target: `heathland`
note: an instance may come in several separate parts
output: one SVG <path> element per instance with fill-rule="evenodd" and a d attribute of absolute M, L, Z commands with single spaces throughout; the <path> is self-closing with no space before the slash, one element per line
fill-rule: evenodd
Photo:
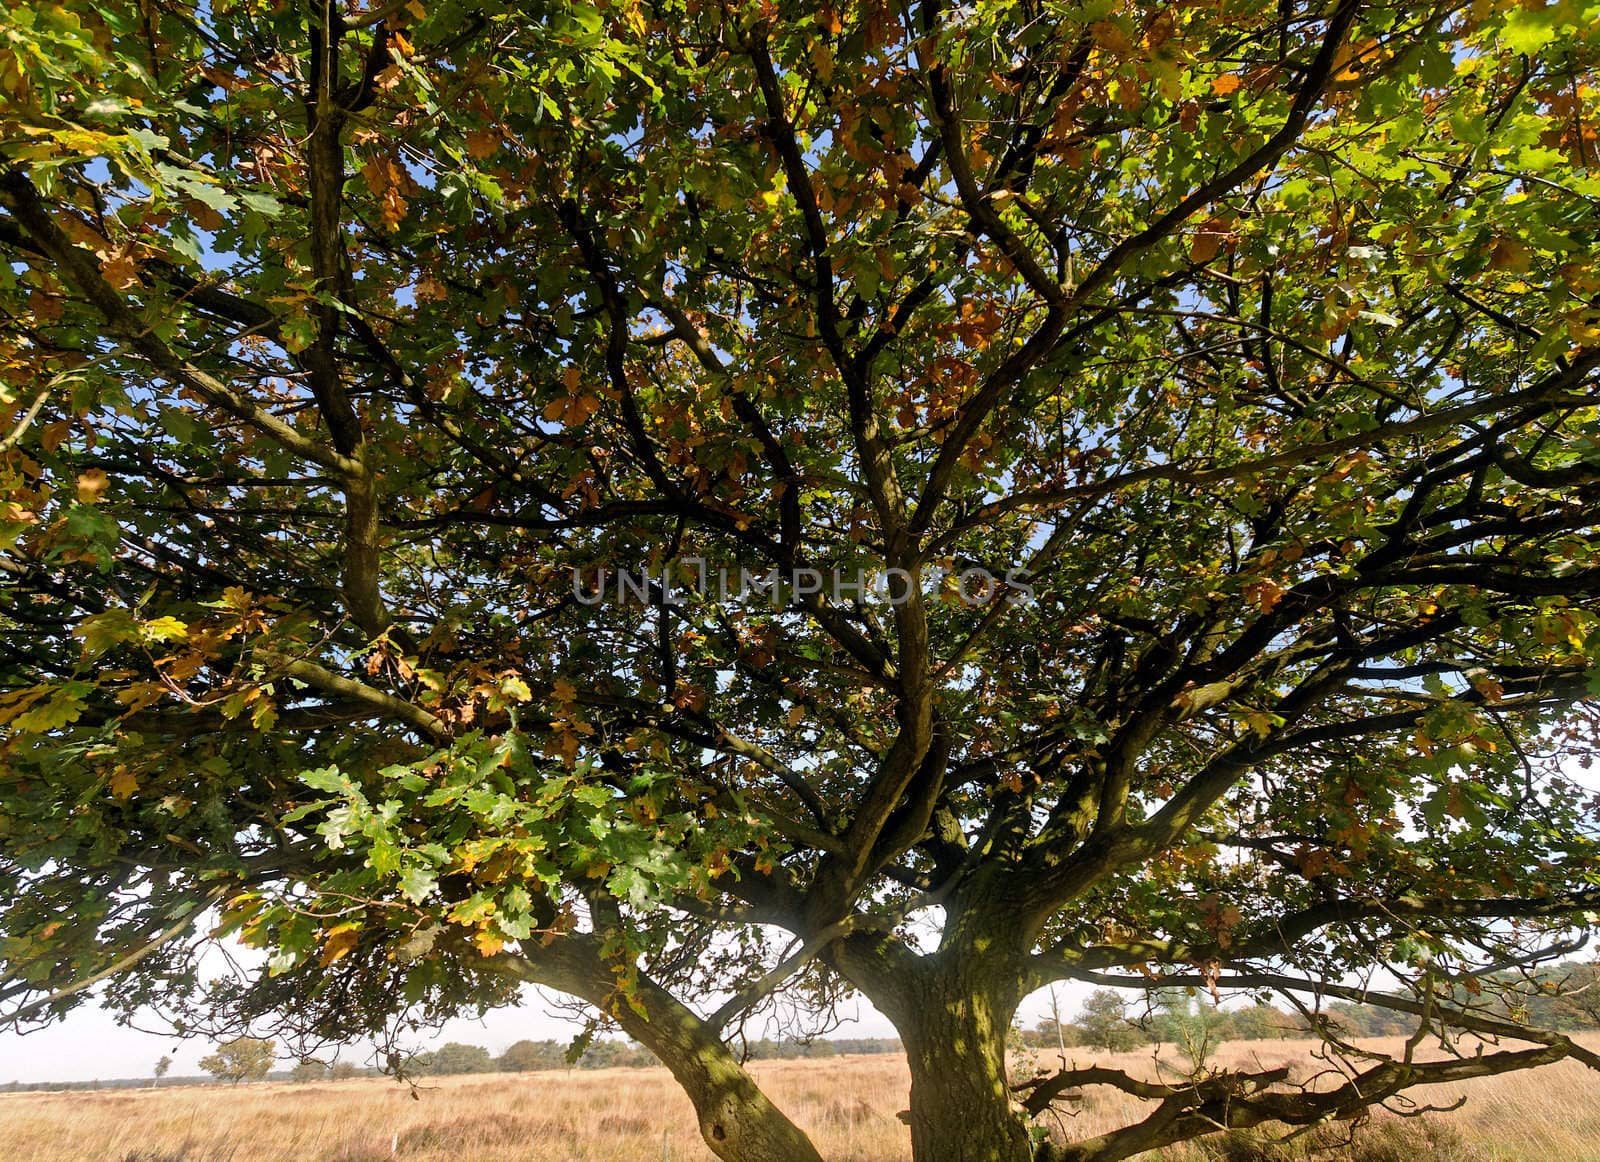
<path fill-rule="evenodd" d="M 664 1068 L 611 1069 L 445 1077 L 411 1087 L 372 1077 L 337 1082 L 191 1086 L 158 1089 L 0 1095 L 0 1137 L 11 1162 L 378 1162 L 699 1162 L 711 1158 L 696 1131 L 692 1109 Z M 1276 1159 L 1318 1158 L 1344 1162 L 1548 1162 L 1600 1162 L 1600 1092 L 1583 1066 L 1565 1062 L 1551 1068 L 1418 1091 L 1414 1108 L 1379 1112 L 1367 1124 L 1325 1126 L 1282 1147 L 1267 1146 L 1259 1135 L 1209 1139 L 1148 1156 L 1166 1162 L 1272 1162 Z M 907 1072 L 898 1055 L 753 1062 L 762 1085 L 807 1131 L 829 1162 L 904 1162 L 910 1157 L 908 1128 L 897 1115 L 907 1107 Z M 1315 1085 L 1332 1063 L 1316 1058 L 1312 1041 L 1228 1042 L 1211 1059 L 1213 1068 L 1291 1067 L 1296 1081 Z M 1119 1094 L 1090 1091 L 1048 1121 L 1057 1136 L 1079 1138 L 1139 1117 L 1139 1102 Z M 1176 1055 L 1146 1046 L 1120 1055 L 1068 1048 L 1077 1065 L 1096 1060 L 1172 1081 L 1188 1068 Z M 1369 1048 L 1400 1052 L 1398 1038 L 1361 1042 Z M 1020 1060 L 1017 1075 L 1031 1073 L 1035 1062 Z M 1039 1067 L 1054 1065 L 1054 1054 L 1040 1054 Z M 1600 1048 L 1600 1035 L 1584 1035 L 1584 1043 Z"/>

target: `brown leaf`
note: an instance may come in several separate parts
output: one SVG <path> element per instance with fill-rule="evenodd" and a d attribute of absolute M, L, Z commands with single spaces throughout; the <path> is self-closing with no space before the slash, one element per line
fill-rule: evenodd
<path fill-rule="evenodd" d="M 1229 235 L 1229 222 L 1220 218 L 1213 218 L 1202 224 L 1191 244 L 1190 253 L 1191 260 L 1197 264 L 1205 264 L 1215 258 Z"/>
<path fill-rule="evenodd" d="M 109 284 L 119 290 L 127 290 L 139 284 L 138 269 L 134 256 L 134 247 L 130 244 L 125 244 L 101 253 L 101 274 Z"/>
<path fill-rule="evenodd" d="M 469 156 L 475 159 L 482 159 L 492 154 L 501 145 L 501 137 L 497 130 L 491 129 L 479 129 L 466 134 L 466 143 Z"/>

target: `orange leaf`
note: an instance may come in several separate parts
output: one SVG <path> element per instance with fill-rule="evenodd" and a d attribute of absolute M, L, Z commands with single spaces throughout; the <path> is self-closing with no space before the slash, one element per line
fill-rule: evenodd
<path fill-rule="evenodd" d="M 1212 78 L 1211 87 L 1214 93 L 1219 96 L 1228 96 L 1240 89 L 1243 81 L 1236 75 L 1225 75 L 1220 77 Z"/>
<path fill-rule="evenodd" d="M 1228 234 L 1228 224 L 1220 218 L 1213 218 L 1203 224 L 1191 243 L 1190 256 L 1195 263 L 1204 264 L 1215 258 Z"/>
<path fill-rule="evenodd" d="M 328 932 L 319 960 L 321 965 L 325 967 L 333 963 L 352 951 L 358 943 L 360 926 L 356 923 L 347 923 L 336 926 Z"/>

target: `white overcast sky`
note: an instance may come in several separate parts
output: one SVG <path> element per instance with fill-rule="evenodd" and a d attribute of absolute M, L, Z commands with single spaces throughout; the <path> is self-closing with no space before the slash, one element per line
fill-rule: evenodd
<path fill-rule="evenodd" d="M 162 1055 L 172 1056 L 171 1077 L 201 1074 L 198 1060 L 212 1050 L 208 1040 L 164 1037 L 119 1026 L 111 1013 L 90 1001 L 57 1024 L 25 1034 L 0 1031 L 0 1082 L 81 1081 L 148 1077 Z M 450 1040 L 482 1045 L 496 1055 L 521 1038 L 570 1040 L 581 1026 L 554 1010 L 548 998 L 529 988 L 519 1006 L 492 1011 L 483 1021 L 453 1020 L 435 1034 L 416 1040 L 415 1048 L 428 1049 Z M 863 999 L 850 1000 L 840 1011 L 846 1018 L 833 1037 L 896 1037 L 892 1024 Z M 1039 993 L 1024 1003 L 1021 1010 L 1023 1024 L 1030 1027 L 1050 1012 L 1048 993 Z M 1056 994 L 1066 1016 L 1075 1013 L 1088 986 L 1060 985 Z M 346 1050 L 340 1058 L 366 1066 L 370 1047 Z M 753 1023 L 748 1032 L 753 1038 L 765 1034 L 759 1024 Z M 152 1019 L 139 1022 L 151 1028 L 156 1023 Z"/>

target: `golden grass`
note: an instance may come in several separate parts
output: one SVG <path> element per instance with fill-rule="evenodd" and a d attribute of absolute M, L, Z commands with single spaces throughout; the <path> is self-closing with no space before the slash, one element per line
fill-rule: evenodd
<path fill-rule="evenodd" d="M 699 1139 L 689 1104 L 664 1068 L 444 1077 L 415 1093 L 386 1080 L 0 1095 L 0 1154 L 14 1162 L 377 1162 L 390 1158 L 427 1162 L 701 1162 L 712 1157 Z M 1582 1066 L 1563 1065 L 1434 1089 L 1425 1098 L 1442 1105 L 1465 1093 L 1470 1102 L 1457 1112 L 1430 1115 L 1486 1162 L 1600 1162 L 1600 1085 Z M 909 1156 L 908 1130 L 894 1115 L 906 1105 L 907 1074 L 901 1059 L 885 1056 L 753 1063 L 752 1069 L 776 1102 L 807 1130 L 828 1162 L 904 1162 Z M 1222 1047 L 1216 1062 L 1231 1067 L 1293 1065 L 1302 1078 L 1317 1070 L 1309 1042 L 1240 1042 Z M 1094 1092 L 1064 1124 L 1072 1138 L 1100 1132 L 1140 1116 L 1141 1104 L 1123 1095 Z M 1157 1062 L 1148 1049 L 1099 1059 L 1148 1077 L 1177 1071 L 1170 1052 Z M 1190 1147 L 1160 1155 L 1174 1162 L 1201 1157 Z M 1083 1049 L 1068 1052 L 1082 1065 L 1096 1056 Z"/>

